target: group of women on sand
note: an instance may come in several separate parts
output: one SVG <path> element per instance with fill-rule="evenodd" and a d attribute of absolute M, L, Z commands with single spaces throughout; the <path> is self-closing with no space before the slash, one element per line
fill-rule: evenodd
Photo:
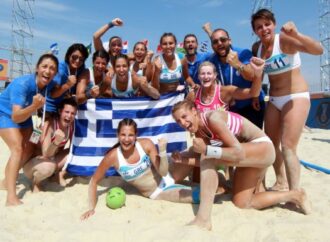
<path fill-rule="evenodd" d="M 198 76 L 200 83 L 196 84 L 189 75 L 187 61 L 181 60 L 175 50 L 177 43 L 176 37 L 171 33 L 164 33 L 159 40 L 163 53 L 152 59 L 153 54 L 142 41 L 135 44 L 133 54 L 125 55 L 121 54 L 122 42 L 120 37 L 114 36 L 109 41 L 108 52 L 102 45 L 101 36 L 110 28 L 123 25 L 123 21 L 117 17 L 94 33 L 94 45 L 96 50 L 93 56 L 93 67 L 85 69 L 85 62 L 88 57 L 87 49 L 82 44 L 73 44 L 67 51 L 64 62 L 58 63 L 57 58 L 50 54 L 41 55 L 36 67 L 36 73 L 15 79 L 0 96 L 0 135 L 8 146 L 11 152 L 5 171 L 5 178 L 0 185 L 7 190 L 7 205 L 17 205 L 21 203 L 16 194 L 16 182 L 19 170 L 23 166 L 25 175 L 32 180 L 34 192 L 40 190 L 41 182 L 55 173 L 60 182 L 64 183 L 62 169 L 68 152 L 64 147 L 72 137 L 74 116 L 77 110 L 77 105 L 86 102 L 89 98 L 108 97 L 124 98 L 145 95 L 157 100 L 161 94 L 176 91 L 183 85 L 190 90 L 185 100 L 175 104 L 172 110 L 172 116 L 177 123 L 192 134 L 192 146 L 184 151 L 176 151 L 167 157 L 166 140 L 160 139 L 157 147 L 149 138 L 138 138 L 138 127 L 134 120 L 126 118 L 120 122 L 117 129 L 118 143 L 107 152 L 90 181 L 88 194 L 89 200 L 89 209 L 80 217 L 85 220 L 95 213 L 97 201 L 97 184 L 103 177 L 108 167 L 114 167 L 125 181 L 136 187 L 142 195 L 151 199 L 158 199 L 176 202 L 200 203 L 196 217 L 190 224 L 211 229 L 211 215 L 212 207 L 219 183 L 219 175 L 216 169 L 221 165 L 235 167 L 232 182 L 232 200 L 236 207 L 262 209 L 276 204 L 288 202 L 295 204 L 305 214 L 310 213 L 310 206 L 304 190 L 299 187 L 300 167 L 296 151 L 297 145 L 308 114 L 310 104 L 307 84 L 300 72 L 300 52 L 318 55 L 322 53 L 323 49 L 319 42 L 299 32 L 294 23 L 290 22 L 283 25 L 280 34 L 275 34 L 276 21 L 273 13 L 266 9 L 260 9 L 250 17 L 252 28 L 260 40 L 253 45 L 252 50 L 255 56 L 249 61 L 253 71 L 252 86 L 248 88 L 241 88 L 234 86 L 223 86 L 217 82 L 216 66 L 207 61 L 199 65 Z M 265 132 L 245 118 L 228 110 L 229 105 L 235 100 L 257 97 L 260 91 L 262 76 L 268 74 L 270 82 L 270 97 L 265 116 Z M 273 189 L 286 191 L 271 191 L 259 190 L 267 168 L 272 165 L 275 169 L 277 181 Z M 180 184 L 196 165 L 200 168 L 200 188 L 194 184 L 188 186 Z M 33 126 L 31 116 L 39 111 L 41 118 L 39 127 Z"/>

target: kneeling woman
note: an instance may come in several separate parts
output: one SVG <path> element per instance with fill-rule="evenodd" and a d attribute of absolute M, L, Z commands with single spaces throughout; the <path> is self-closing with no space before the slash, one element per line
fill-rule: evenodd
<path fill-rule="evenodd" d="M 218 178 L 216 168 L 219 165 L 236 166 L 233 182 L 233 195 L 232 200 L 236 207 L 262 209 L 279 203 L 288 202 L 292 202 L 302 209 L 302 212 L 306 214 L 310 212 L 310 208 L 304 190 L 295 190 L 282 192 L 276 191 L 261 192 L 255 193 L 256 189 L 264 175 L 266 168 L 274 163 L 275 157 L 275 151 L 272 143 L 262 130 L 240 115 L 230 112 L 218 110 L 201 113 L 197 111 L 194 103 L 187 101 L 182 101 L 174 105 L 172 112 L 173 117 L 179 125 L 190 132 L 195 134 L 196 138 L 193 141 L 193 146 L 188 152 L 182 153 L 173 153 L 172 157 L 174 162 L 183 163 L 190 163 L 200 160 L 201 174 L 201 203 L 197 214 L 195 218 L 190 224 L 211 229 L 211 211 L 218 182 Z M 213 145 L 214 143 L 222 144 L 221 147 Z"/>
<path fill-rule="evenodd" d="M 65 164 L 69 153 L 69 148 L 66 148 L 67 141 L 71 143 L 74 129 L 74 120 L 77 110 L 77 104 L 74 98 L 65 98 L 60 102 L 58 110 L 58 117 L 56 116 L 52 117 L 42 128 L 42 136 L 33 158 L 26 163 L 23 168 L 25 175 L 32 180 L 32 191 L 36 192 L 40 191 L 40 184 L 41 182 L 54 174 L 58 177 L 58 182 L 63 186 L 67 185 L 64 179 L 65 172 L 61 171 Z"/>
<path fill-rule="evenodd" d="M 160 139 L 159 146 L 160 153 L 158 154 L 156 147 L 150 139 L 146 138 L 137 138 L 137 124 L 131 119 L 126 118 L 119 122 L 117 133 L 119 142 L 109 150 L 95 172 L 90 181 L 89 188 L 89 210 L 82 215 L 81 220 L 86 219 L 94 214 L 97 201 L 97 183 L 103 178 L 105 173 L 110 167 L 114 167 L 125 181 L 136 187 L 143 196 L 153 199 L 165 200 L 175 202 L 183 202 L 190 203 L 199 201 L 198 190 L 192 192 L 191 188 L 183 185 L 175 184 L 173 179 L 168 173 L 168 162 L 166 154 L 166 140 Z M 193 192 L 194 198 L 192 196 Z"/>

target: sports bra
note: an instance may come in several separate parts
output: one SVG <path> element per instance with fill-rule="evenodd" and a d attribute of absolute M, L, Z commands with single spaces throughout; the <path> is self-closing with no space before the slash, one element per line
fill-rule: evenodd
<path fill-rule="evenodd" d="M 95 86 L 95 82 L 94 71 L 93 67 L 89 67 L 88 70 L 89 68 L 90 78 L 89 78 L 90 80 L 86 88 L 86 92 L 87 91 L 91 89 L 92 89 L 93 86 Z M 100 86 L 105 78 L 105 73 L 103 73 L 103 75 L 101 83 L 99 83 Z"/>
<path fill-rule="evenodd" d="M 239 115 L 235 113 L 228 111 L 225 112 L 228 114 L 227 119 L 227 126 L 231 132 L 232 133 L 236 136 L 239 134 L 242 129 L 243 122 L 243 118 Z M 201 133 L 202 135 L 203 136 L 210 139 L 210 141 L 211 145 L 215 145 L 220 146 L 224 143 L 220 140 L 220 138 L 215 135 L 208 127 L 208 124 L 206 116 L 206 112 L 202 113 L 200 113 L 202 121 L 204 125 L 208 131 L 211 135 L 211 137 L 205 133 Z"/>
<path fill-rule="evenodd" d="M 299 67 L 300 67 L 301 63 L 300 55 L 299 52 L 298 52 L 294 54 L 286 54 L 281 51 L 280 47 L 279 34 L 276 34 L 275 36 L 273 50 L 272 49 L 272 54 L 269 58 L 265 60 L 265 63 L 264 72 L 268 74 L 269 75 L 274 75 L 283 73 Z M 259 57 L 261 57 L 262 44 L 260 44 L 258 48 L 257 55 Z"/>
<path fill-rule="evenodd" d="M 151 165 L 150 157 L 147 155 L 138 141 L 136 141 L 135 146 L 138 152 L 140 158 L 136 163 L 132 164 L 128 163 L 124 157 L 123 155 L 120 147 L 117 148 L 117 155 L 118 159 L 119 167 L 117 170 L 118 172 L 124 180 L 128 182 L 131 181 L 135 180 L 140 177 L 142 176 L 150 169 Z"/>
<path fill-rule="evenodd" d="M 159 79 L 160 83 L 172 83 L 179 82 L 182 76 L 182 66 L 181 61 L 177 53 L 175 53 L 176 69 L 174 70 L 170 70 L 167 65 L 164 59 L 163 60 L 163 55 L 160 55 L 160 59 L 162 64 L 162 67 Z"/>
<path fill-rule="evenodd" d="M 137 91 L 133 88 L 132 81 L 132 76 L 130 70 L 128 73 L 128 83 L 127 87 L 125 91 L 119 91 L 116 86 L 116 73 L 112 79 L 111 86 L 112 92 L 115 97 L 120 98 L 126 98 L 135 96 L 136 92 Z"/>
<path fill-rule="evenodd" d="M 196 94 L 196 98 L 194 102 L 195 102 L 196 107 L 200 112 L 204 112 L 209 111 L 222 109 L 223 110 L 228 110 L 228 105 L 223 101 L 222 101 L 220 96 L 221 94 L 221 87 L 220 85 L 216 85 L 215 88 L 215 92 L 211 102 L 209 103 L 203 103 L 201 95 L 202 95 L 202 87 L 199 88 Z"/>
<path fill-rule="evenodd" d="M 71 126 L 67 127 L 67 135 L 63 141 L 57 146 L 60 147 L 64 147 L 65 145 L 68 141 L 68 140 L 72 138 L 73 132 L 73 125 L 69 125 Z M 51 138 L 51 142 L 53 142 L 55 140 L 55 136 L 54 134 L 57 129 L 59 129 L 59 125 L 58 120 L 59 119 L 55 118 L 53 124 L 54 128 L 53 126 L 54 132 Z"/>
<path fill-rule="evenodd" d="M 140 69 L 135 73 L 139 76 L 143 76 L 143 69 Z M 131 73 L 133 70 L 133 68 L 135 64 L 135 62 L 130 65 L 130 69 L 129 69 Z"/>

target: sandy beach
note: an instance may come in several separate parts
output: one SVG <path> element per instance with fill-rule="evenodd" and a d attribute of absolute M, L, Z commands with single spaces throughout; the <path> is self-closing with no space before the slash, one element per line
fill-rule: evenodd
<path fill-rule="evenodd" d="M 87 198 L 88 180 L 81 178 L 71 178 L 67 180 L 68 186 L 63 189 L 55 183 L 48 182 L 45 187 L 47 191 L 34 194 L 30 191 L 30 183 L 21 172 L 19 176 L 17 187 L 19 194 L 25 204 L 17 207 L 4 207 L 6 191 L 0 191 L 0 241 L 4 242 L 19 241 L 31 242 L 42 241 L 80 241 L 128 241 L 136 242 L 157 241 L 185 242 L 198 241 L 294 241 L 330 241 L 330 234 L 328 230 L 330 226 L 330 175 L 301 167 L 301 185 L 306 191 L 312 203 L 313 211 L 311 215 L 305 215 L 279 207 L 268 208 L 262 211 L 252 210 L 244 210 L 237 208 L 231 203 L 229 195 L 225 195 L 214 205 L 212 214 L 213 230 L 209 232 L 192 226 L 184 226 L 193 218 L 199 206 L 188 204 L 179 204 L 163 201 L 154 201 L 138 195 L 137 191 L 123 182 L 118 178 L 108 178 L 99 187 L 99 199 L 95 215 L 86 221 L 80 221 L 80 215 L 87 210 Z M 306 129 L 302 135 L 298 149 L 299 159 L 330 169 L 330 130 L 313 129 L 309 130 Z M 120 209 L 112 210 L 105 206 L 105 196 L 109 185 L 114 186 L 122 186 L 127 194 L 126 206 Z M 9 155 L 9 150 L 0 138 L 0 177 L 3 178 L 5 166 Z M 267 176 L 267 186 L 271 186 L 274 181 L 273 169 L 269 169 Z"/>

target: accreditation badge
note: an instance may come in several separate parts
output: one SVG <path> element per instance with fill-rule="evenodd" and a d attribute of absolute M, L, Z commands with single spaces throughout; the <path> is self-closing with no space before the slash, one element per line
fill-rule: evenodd
<path fill-rule="evenodd" d="M 35 144 L 37 144 L 39 142 L 42 132 L 40 129 L 36 128 L 37 129 L 34 129 L 29 140 L 31 142 Z"/>

